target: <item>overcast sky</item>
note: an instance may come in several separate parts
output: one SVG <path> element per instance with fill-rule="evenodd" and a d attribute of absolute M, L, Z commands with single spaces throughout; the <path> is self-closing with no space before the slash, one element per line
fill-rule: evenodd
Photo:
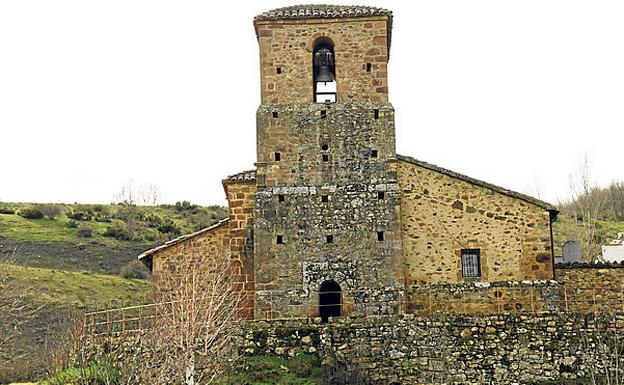
<path fill-rule="evenodd" d="M 259 54 L 251 19 L 256 13 L 297 2 L 279 1 L 40 0 L 1 0 L 0 5 L 0 201 L 81 202 L 108 203 L 126 182 L 158 185 L 164 202 L 187 200 L 203 204 L 225 204 L 220 180 L 226 175 L 252 168 L 255 160 L 255 112 L 259 103 Z M 359 1 L 358 3 L 389 8 L 395 13 L 389 74 L 390 99 L 396 110 L 397 152 L 556 203 L 568 196 L 569 176 L 584 153 L 588 153 L 600 185 L 624 179 L 624 1 L 550 1 L 522 1 Z"/>

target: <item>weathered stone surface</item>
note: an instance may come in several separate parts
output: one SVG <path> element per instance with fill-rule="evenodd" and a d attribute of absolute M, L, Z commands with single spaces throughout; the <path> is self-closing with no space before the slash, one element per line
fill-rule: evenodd
<path fill-rule="evenodd" d="M 604 374 L 606 368 L 612 371 L 623 367 L 624 359 L 618 352 L 621 346 L 616 342 L 624 337 L 624 314 L 610 316 L 578 315 L 554 313 L 520 315 L 455 315 L 349 318 L 343 318 L 327 324 L 294 320 L 270 321 L 244 321 L 235 340 L 240 353 L 247 356 L 261 355 L 286 356 L 291 357 L 301 353 L 318 355 L 325 371 L 340 364 L 349 371 L 350 378 L 366 379 L 368 384 L 378 385 L 397 384 L 527 384 L 544 382 L 561 383 L 568 380 Z M 152 352 L 136 349 L 140 341 L 139 335 L 122 338 L 87 338 L 84 342 L 88 357 L 107 355 L 117 361 L 131 355 L 137 360 L 152 360 Z"/>

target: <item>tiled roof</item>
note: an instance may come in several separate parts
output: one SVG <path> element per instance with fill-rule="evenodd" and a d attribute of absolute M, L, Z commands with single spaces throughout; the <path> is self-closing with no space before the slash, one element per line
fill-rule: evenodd
<path fill-rule="evenodd" d="M 447 175 L 474 185 L 489 189 L 502 194 L 526 201 L 527 202 L 550 211 L 557 211 L 556 207 L 548 203 L 526 195 L 519 193 L 482 181 L 456 172 L 422 161 L 410 157 L 397 154 L 397 159 L 420 166 L 421 167 Z"/>
<path fill-rule="evenodd" d="M 237 173 L 229 176 L 223 180 L 224 183 L 231 182 L 243 181 L 247 181 L 251 182 L 256 180 L 256 171 L 254 168 L 253 170 L 249 170 Z"/>
<path fill-rule="evenodd" d="M 288 20 L 314 19 L 331 18 L 350 18 L 361 17 L 384 16 L 388 16 L 387 29 L 387 37 L 388 55 L 390 51 L 393 15 L 391 10 L 378 7 L 364 6 L 332 5 L 327 4 L 310 4 L 306 5 L 297 5 L 278 8 L 264 12 L 254 17 L 254 25 L 259 21 Z"/>
<path fill-rule="evenodd" d="M 325 4 L 311 4 L 307 5 L 298 5 L 279 8 L 267 11 L 255 16 L 254 21 L 269 20 L 285 20 L 304 19 L 327 18 L 348 18 L 357 17 L 380 16 L 387 16 L 392 17 L 392 11 L 378 7 L 364 6 L 329 5 Z"/>
<path fill-rule="evenodd" d="M 193 233 L 188 234 L 180 236 L 165 243 L 159 246 L 153 248 L 144 252 L 138 256 L 139 260 L 152 255 L 163 249 L 167 248 L 184 241 L 190 238 L 192 238 L 219 227 L 225 224 L 229 221 L 229 218 L 226 218 L 213 225 L 202 229 Z"/>

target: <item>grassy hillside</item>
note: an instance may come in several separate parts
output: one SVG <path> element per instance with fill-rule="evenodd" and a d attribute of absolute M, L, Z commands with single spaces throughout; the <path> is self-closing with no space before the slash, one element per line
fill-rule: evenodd
<path fill-rule="evenodd" d="M 175 205 L 147 206 L 112 205 L 52 204 L 0 203 L 0 254 L 6 255 L 10 254 L 22 264 L 30 266 L 114 274 L 118 273 L 121 267 L 133 259 L 144 250 L 183 234 L 192 232 L 215 223 L 227 215 L 226 209 L 219 206 L 204 207 L 193 205 L 188 202 L 180 202 Z"/>
<path fill-rule="evenodd" d="M 4 286 L 0 288 L 5 293 L 15 293 L 16 298 L 22 301 L 23 307 L 17 314 L 0 313 L 0 324 L 17 325 L 16 332 L 7 345 L 0 346 L 0 363 L 4 363 L 6 359 L 19 357 L 7 365 L 0 365 L 0 383 L 11 381 L 25 380 L 46 375 L 45 371 L 49 367 L 52 354 L 64 341 L 61 336 L 71 330 L 80 314 L 87 311 L 145 303 L 149 301 L 151 291 L 149 281 L 145 280 L 127 279 L 115 276 L 63 271 L 4 264 L 0 264 L 0 273 L 7 277 Z"/>
<path fill-rule="evenodd" d="M 574 240 L 581 241 L 582 235 L 584 231 L 580 222 L 576 221 L 571 217 L 566 215 L 560 214 L 558 220 L 554 223 L 553 230 L 553 234 L 555 250 L 555 255 L 562 256 L 562 245 L 568 240 Z M 617 237 L 618 233 L 624 232 L 624 221 L 614 221 L 596 220 L 596 231 L 595 242 L 600 245 L 610 242 L 613 239 Z"/>
<path fill-rule="evenodd" d="M 133 262 L 142 251 L 181 235 L 213 224 L 227 215 L 226 209 L 218 206 L 203 207 L 184 202 L 173 205 L 149 206 L 113 205 L 0 203 L 0 260 L 11 263 L 0 263 L 0 288 L 0 293 L 14 293 L 21 297 L 23 307 L 18 311 L 0 312 L 0 335 L 7 332 L 1 325 L 18 325 L 19 334 L 15 336 L 5 345 L 0 344 L 0 383 L 44 377 L 53 352 L 66 338 L 62 336 L 73 328 L 79 315 L 88 311 L 120 307 L 149 302 L 150 293 L 149 280 L 122 279 L 118 274 L 123 267 Z M 8 364 L 4 364 L 6 358 L 15 358 Z"/>

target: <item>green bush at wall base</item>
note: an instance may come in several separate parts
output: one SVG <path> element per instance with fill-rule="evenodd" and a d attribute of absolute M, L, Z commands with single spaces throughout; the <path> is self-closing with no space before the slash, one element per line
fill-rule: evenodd
<path fill-rule="evenodd" d="M 113 368 L 109 361 L 99 361 L 97 362 L 93 362 L 83 368 L 70 368 L 58 373 L 49 379 L 40 382 L 40 385 L 64 385 L 77 383 L 85 385 L 93 385 L 116 384 L 120 381 L 120 374 L 118 370 Z"/>

